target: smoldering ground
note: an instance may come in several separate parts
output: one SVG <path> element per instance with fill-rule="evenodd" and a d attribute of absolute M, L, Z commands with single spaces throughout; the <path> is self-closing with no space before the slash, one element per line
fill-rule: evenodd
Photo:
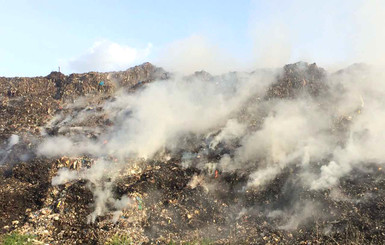
<path fill-rule="evenodd" d="M 88 169 L 77 170 L 61 170 L 51 183 L 56 185 L 81 179 L 87 180 L 94 197 L 94 212 L 90 214 L 89 221 L 95 221 L 98 216 L 128 208 L 135 201 L 114 194 L 115 184 L 121 182 L 123 170 L 137 165 L 144 169 L 155 161 L 159 164 L 174 164 L 188 173 L 180 188 L 198 189 L 209 195 L 205 197 L 212 206 L 215 200 L 220 200 L 228 206 L 222 214 L 223 220 L 221 226 L 230 227 L 239 221 L 240 217 L 263 220 L 280 229 L 295 230 L 309 223 L 337 219 L 339 207 L 331 207 L 330 202 L 343 199 L 348 202 L 356 203 L 357 199 L 347 196 L 346 178 L 359 183 L 359 173 L 373 172 L 383 167 L 383 144 L 385 136 L 382 132 L 383 102 L 382 74 L 370 66 L 355 65 L 335 73 L 329 73 L 313 64 L 297 63 L 278 70 L 261 70 L 250 73 L 231 73 L 220 76 L 202 78 L 197 75 L 187 78 L 179 77 L 165 81 L 156 81 L 133 93 L 120 93 L 104 104 L 99 112 L 107 115 L 113 124 L 96 137 L 88 138 L 80 134 L 49 137 L 38 148 L 38 154 L 49 157 L 90 155 L 98 161 Z M 81 113 L 70 116 L 75 120 L 67 120 L 67 126 L 87 119 L 87 114 Z M 144 200 L 150 203 L 156 203 L 160 196 L 154 193 Z M 370 198 L 358 201 L 370 204 Z M 330 232 L 326 224 L 321 232 Z M 364 195 L 377 196 L 369 191 Z M 208 225 L 199 229 L 204 230 L 212 227 Z M 376 173 L 377 179 L 382 177 Z"/>
<path fill-rule="evenodd" d="M 47 224 L 34 222 L 38 210 L 43 206 L 55 213 L 49 220 L 51 236 L 63 240 L 80 236 L 84 241 L 103 242 L 108 229 L 115 233 L 115 227 L 123 227 L 120 232 L 132 234 L 130 228 L 147 237 L 147 244 L 176 239 L 182 242 L 187 237 L 208 237 L 219 243 L 254 244 L 269 243 L 382 243 L 385 236 L 384 130 L 385 106 L 383 24 L 384 4 L 377 0 L 359 3 L 311 2 L 299 0 L 288 9 L 289 22 L 277 11 L 268 22 L 251 24 L 256 37 L 256 55 L 243 61 L 252 72 L 221 72 L 244 69 L 237 60 L 198 34 L 174 43 L 164 52 L 165 60 L 159 64 L 187 76 L 165 73 L 160 77 L 153 75 L 159 69 L 147 63 L 128 72 L 62 75 L 56 72 L 41 80 L 35 79 L 37 86 L 24 93 L 35 92 L 21 106 L 15 107 L 17 94 L 14 89 L 22 83 L 29 84 L 29 79 L 1 80 L 13 85 L 9 91 L 10 103 L 2 99 L 0 108 L 14 108 L 4 115 L 16 114 L 6 125 L 15 124 L 25 114 L 36 114 L 32 124 L 24 122 L 25 131 L 35 131 L 42 118 L 53 116 L 52 120 L 41 128 L 42 135 L 28 138 L 19 130 L 2 130 L 5 141 L 0 147 L 0 167 L 11 162 L 27 161 L 7 172 L 9 179 L 0 180 L 9 192 L 0 192 L 11 203 L 34 202 L 31 219 L 24 207 L 7 209 L 7 202 L 1 202 L 3 210 L 18 211 L 1 224 L 11 223 L 16 216 L 33 230 L 43 226 L 43 235 Z M 262 67 L 280 67 L 293 61 L 293 52 L 298 57 L 306 57 L 309 42 L 333 61 L 326 70 L 314 64 L 300 62 L 279 68 L 254 70 L 253 58 Z M 342 47 L 352 48 L 345 61 L 363 62 L 338 70 L 333 62 Z M 318 14 L 324 19 L 341 24 L 332 26 L 326 22 L 320 25 L 309 19 Z M 330 9 L 343 12 L 346 18 L 335 17 Z M 281 2 L 272 0 L 274 10 L 281 11 Z M 43 87 L 48 96 L 40 99 L 39 86 Z M 311 41 L 315 32 L 324 34 L 315 42 Z M 60 100 L 64 108 L 53 106 L 52 100 Z M 100 80 L 114 86 L 104 90 Z M 208 69 L 212 74 L 202 71 L 188 75 L 198 69 Z M 14 191 L 12 182 L 22 191 Z M 46 101 L 52 104 L 46 108 L 42 106 Z M 70 167 L 57 170 L 57 165 Z M 338 36 L 327 34 L 342 33 Z"/>

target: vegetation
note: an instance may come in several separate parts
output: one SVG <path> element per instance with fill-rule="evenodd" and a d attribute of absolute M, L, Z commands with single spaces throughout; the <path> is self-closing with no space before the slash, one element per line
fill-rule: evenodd
<path fill-rule="evenodd" d="M 31 245 L 33 244 L 32 241 L 34 237 L 35 236 L 29 235 L 27 235 L 14 232 L 15 233 L 7 234 L 3 235 L 0 239 L 0 243 L 4 245 Z"/>
<path fill-rule="evenodd" d="M 133 244 L 132 239 L 126 235 L 117 234 L 113 236 L 109 242 L 106 243 L 109 245 L 129 245 Z"/>

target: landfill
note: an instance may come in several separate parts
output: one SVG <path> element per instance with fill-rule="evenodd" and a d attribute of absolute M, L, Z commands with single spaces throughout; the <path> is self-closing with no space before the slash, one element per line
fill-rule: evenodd
<path fill-rule="evenodd" d="M 94 72 L 66 75 L 55 71 L 44 77 L 0 77 L 0 241 L 8 234 L 14 233 L 32 235 L 31 244 L 381 244 L 385 239 L 385 183 L 383 163 L 374 161 L 364 165 L 351 168 L 348 174 L 342 176 L 335 185 L 325 188 L 311 188 L 298 183 L 304 167 L 294 164 L 278 165 L 279 172 L 270 179 L 255 185 L 254 165 L 247 165 L 243 168 L 229 170 L 219 165 L 223 159 L 236 158 L 236 149 L 243 143 L 234 138 L 206 143 L 206 140 L 218 138 L 224 130 L 208 135 L 189 135 L 177 142 L 179 148 L 165 146 L 148 158 L 128 158 L 112 154 L 109 146 L 113 140 L 104 136 L 120 123 L 117 118 L 130 116 L 123 110 L 111 114 L 109 105 L 122 98 L 121 94 L 145 93 L 146 88 L 173 79 L 177 76 L 149 63 L 143 64 L 120 72 Z M 300 97 L 310 97 L 319 103 L 319 108 L 328 107 L 321 98 L 327 97 L 332 99 L 331 90 L 336 89 L 327 80 L 344 75 L 347 70 L 330 73 L 314 64 L 300 62 L 287 65 L 274 74 L 274 79 L 260 94 L 250 96 L 232 116 L 246 125 L 246 129 L 239 126 L 239 132 L 246 130 L 255 131 L 261 130 L 269 113 L 268 103 L 279 103 L 288 104 Z M 66 153 L 60 156 L 38 153 L 43 141 L 52 137 L 60 137 L 87 142 L 100 142 L 103 154 L 67 154 L 64 143 L 56 147 Z M 358 96 L 358 106 L 352 109 L 350 113 L 335 116 L 330 123 L 329 132 L 339 140 L 348 138 L 346 131 L 364 109 L 364 100 Z M 197 80 L 214 85 L 228 79 L 251 76 L 255 73 L 270 74 L 270 70 L 243 73 L 237 72 L 215 76 L 203 71 L 179 78 L 190 84 Z M 95 180 L 87 176 L 102 160 L 110 163 L 109 168 L 103 168 L 104 174 Z M 329 156 L 325 156 L 325 162 L 317 163 L 321 169 Z M 256 103 L 262 106 L 252 111 Z"/>

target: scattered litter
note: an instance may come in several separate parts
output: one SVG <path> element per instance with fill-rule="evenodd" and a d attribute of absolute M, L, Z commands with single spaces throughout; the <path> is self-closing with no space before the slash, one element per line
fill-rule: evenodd
<path fill-rule="evenodd" d="M 138 209 L 141 210 L 143 209 L 143 203 L 142 199 L 138 196 L 136 196 L 136 198 L 138 205 Z"/>

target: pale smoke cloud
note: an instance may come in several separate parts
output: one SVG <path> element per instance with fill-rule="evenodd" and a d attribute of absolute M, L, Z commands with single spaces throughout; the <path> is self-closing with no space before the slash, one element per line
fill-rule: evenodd
<path fill-rule="evenodd" d="M 272 23 L 273 24 L 255 27 L 255 30 L 253 30 L 254 42 L 253 52 L 254 56 L 254 62 L 256 67 L 260 67 L 273 68 L 280 67 L 289 62 L 292 56 L 292 51 L 291 44 L 290 33 L 288 29 L 284 24 Z"/>
<path fill-rule="evenodd" d="M 259 170 L 252 173 L 249 177 L 249 182 L 247 183 L 247 187 L 256 187 L 263 186 L 273 180 L 282 170 L 279 166 L 275 165 L 276 166 L 272 165 L 274 166 L 270 166 L 263 169 L 259 169 Z"/>
<path fill-rule="evenodd" d="M 265 118 L 261 129 L 250 133 L 244 137 L 241 143 L 242 146 L 237 149 L 234 162 L 239 163 L 246 163 L 256 161 L 261 166 L 273 166 L 275 170 L 279 165 L 281 169 L 288 164 L 302 159 L 305 154 L 311 154 L 313 160 L 319 158 L 329 150 L 327 146 L 333 138 L 327 135 L 323 136 L 320 132 L 325 131 L 329 126 L 329 119 L 324 117 L 319 117 L 317 106 L 309 101 L 295 100 L 293 101 L 279 102 L 270 108 L 272 113 Z"/>
<path fill-rule="evenodd" d="M 319 207 L 318 206 L 318 205 L 313 203 L 309 201 L 304 201 L 306 202 L 297 202 L 291 209 L 287 210 L 277 210 L 273 211 L 268 214 L 268 217 L 275 218 L 280 217 L 286 220 L 285 224 L 278 227 L 281 229 L 288 230 L 293 230 L 297 229 L 299 225 L 316 216 L 317 216 Z"/>
<path fill-rule="evenodd" d="M 184 80 L 175 80 L 154 82 L 143 90 L 134 94 L 125 94 L 118 96 L 114 102 L 106 103 L 105 108 L 107 114 L 116 115 L 116 125 L 109 134 L 104 136 L 98 141 L 93 141 L 86 139 L 67 138 L 61 136 L 49 138 L 39 146 L 38 153 L 50 157 L 63 155 L 76 156 L 83 154 L 90 154 L 96 156 L 101 156 L 109 154 L 119 158 L 134 157 L 150 158 L 158 151 L 164 147 L 171 148 L 178 148 L 177 140 L 188 133 L 199 134 L 204 134 L 209 130 L 226 124 L 229 116 L 233 113 L 252 95 L 264 90 L 264 89 L 271 80 L 270 76 L 252 76 L 240 77 L 239 81 L 227 80 L 217 83 L 197 80 L 192 82 Z M 225 139 L 232 135 L 241 133 L 243 126 L 237 124 L 233 121 L 229 121 L 228 127 L 234 127 L 235 132 L 231 133 L 226 131 L 219 136 Z M 61 144 L 60 148 L 56 147 Z"/>
<path fill-rule="evenodd" d="M 8 146 L 7 148 L 9 149 L 15 145 L 19 143 L 19 137 L 18 135 L 14 135 L 13 133 L 9 139 Z"/>
<path fill-rule="evenodd" d="M 50 137 L 43 141 L 39 146 L 37 150 L 38 155 L 43 155 L 48 157 L 63 156 L 78 156 L 82 154 L 86 153 L 94 155 L 100 155 L 104 153 L 103 146 L 101 143 L 95 142 L 85 138 L 81 138 L 76 140 L 63 136 L 56 137 Z"/>
<path fill-rule="evenodd" d="M 131 165 L 125 159 L 145 158 L 151 159 L 164 149 L 174 152 L 181 152 L 184 167 L 195 166 L 212 176 L 217 168 L 224 172 L 247 171 L 249 176 L 245 188 L 261 188 L 272 182 L 277 176 L 290 168 L 298 168 L 298 183 L 312 190 L 331 188 L 339 184 L 340 179 L 358 167 L 368 167 L 372 162 L 383 165 L 385 134 L 383 130 L 385 114 L 385 91 L 382 82 L 384 77 L 381 71 L 354 68 L 341 73 L 329 76 L 325 82 L 329 85 L 329 93 L 317 98 L 305 95 L 289 100 L 263 100 L 267 87 L 274 78 L 276 73 L 229 76 L 224 80 L 204 81 L 197 79 L 188 80 L 180 79 L 153 82 L 134 94 L 118 94 L 113 102 L 107 102 L 104 106 L 104 111 L 109 114 L 114 121 L 114 126 L 98 140 L 90 140 L 79 137 L 57 137 L 49 138 L 40 145 L 38 152 L 43 155 L 50 156 L 90 154 L 101 159 L 107 156 L 116 158 L 127 164 L 115 165 L 106 161 L 98 162 L 89 169 L 81 172 L 61 170 L 53 180 L 52 184 L 59 184 L 79 179 L 88 179 L 95 201 L 95 210 L 89 217 L 89 222 L 93 222 L 98 216 L 110 211 L 107 204 L 116 202 L 112 194 L 112 182 L 122 167 Z M 216 188 L 205 184 L 202 176 L 195 176 L 188 185 L 193 188 L 199 185 L 208 191 Z M 218 160 L 209 160 L 205 157 L 209 151 L 221 151 L 221 149 L 231 149 L 231 154 L 222 154 Z M 197 140 L 191 145 L 181 144 L 181 139 L 195 135 Z M 297 218 L 287 222 L 285 229 L 298 226 Z M 240 111 L 251 114 L 251 120 L 246 120 Z M 194 145 L 204 147 L 199 153 L 194 152 Z M 311 213 L 312 207 L 306 205 L 306 213 Z M 346 122 L 346 126 L 340 127 L 342 117 Z M 257 123 L 253 127 L 250 125 L 255 119 Z M 115 221 L 119 214 L 119 209 L 115 214 Z M 300 208 L 293 211 L 297 216 Z"/>
<path fill-rule="evenodd" d="M 384 99 L 374 101 L 369 99 L 367 99 L 365 108 L 362 108 L 359 115 L 352 119 L 352 123 L 349 135 L 345 147 L 337 147 L 333 153 L 334 157 L 334 161 L 332 161 L 327 165 L 321 167 L 321 173 L 320 177 L 312 182 L 311 187 L 314 189 L 321 189 L 336 185 L 341 177 L 345 176 L 353 169 L 357 167 L 372 163 L 384 164 L 383 160 L 385 156 L 383 149 L 384 146 L 385 134 L 383 130 L 383 126 L 385 113 L 384 109 Z"/>
<path fill-rule="evenodd" d="M 335 143 L 333 135 L 324 134 L 330 126 L 330 119 L 320 115 L 325 113 L 320 110 L 317 106 L 310 101 L 305 101 L 299 100 L 279 102 L 271 108 L 272 113 L 265 118 L 262 128 L 245 136 L 240 144 L 243 145 L 236 150 L 235 157 L 231 165 L 228 158 L 222 164 L 241 169 L 245 166 L 254 166 L 257 170 L 250 175 L 248 187 L 257 187 L 270 182 L 287 167 L 294 164 L 303 164 L 304 168 L 308 165 L 310 161 L 318 161 L 326 154 L 331 151 Z"/>
<path fill-rule="evenodd" d="M 292 167 L 299 169 L 297 183 L 311 190 L 320 190 L 337 186 L 341 178 L 347 175 L 357 167 L 363 168 L 373 163 L 384 165 L 385 156 L 384 151 L 385 134 L 383 130 L 385 114 L 385 92 L 382 82 L 384 77 L 381 72 L 353 69 L 327 78 L 330 93 L 318 98 L 303 96 L 289 100 L 272 100 L 254 99 L 264 97 L 266 89 L 274 77 L 273 73 L 265 76 L 260 73 L 245 76 L 239 75 L 228 80 L 220 81 L 182 80 L 158 81 L 150 84 L 142 90 L 132 94 L 118 94 L 115 101 L 104 104 L 104 111 L 111 116 L 115 124 L 107 134 L 101 136 L 100 140 L 92 141 L 76 138 L 55 137 L 48 139 L 39 146 L 39 153 L 46 156 L 75 155 L 90 154 L 97 157 L 112 156 L 122 160 L 128 158 L 152 158 L 164 148 L 177 152 L 181 150 L 184 157 L 182 165 L 199 167 L 212 176 L 217 168 L 224 172 L 245 171 L 249 172 L 248 181 L 243 188 L 262 188 L 270 183 L 280 174 Z M 97 217 L 111 211 L 113 212 L 113 222 L 117 221 L 124 207 L 130 208 L 132 200 L 126 196 L 119 200 L 114 199 L 112 191 L 113 182 L 122 168 L 131 163 L 117 164 L 99 160 L 89 169 L 81 171 L 60 170 L 57 176 L 51 181 L 55 185 L 81 179 L 88 180 L 90 188 L 94 196 L 94 211 L 88 217 L 88 222 L 94 222 Z M 310 203 L 295 203 L 291 209 L 270 213 L 282 217 L 287 221 L 280 228 L 292 230 L 316 214 L 317 206 Z M 205 149 L 198 153 L 189 152 L 189 147 L 180 143 L 180 139 L 192 134 L 197 136 L 197 145 L 205 145 Z M 202 176 L 194 176 L 188 184 L 190 188 L 203 187 L 205 191 L 215 191 L 216 186 L 207 184 Z M 232 154 L 223 154 L 219 160 L 209 160 L 204 157 L 207 151 L 215 151 L 232 146 Z M 250 126 L 250 122 L 238 114 L 242 110 L 261 119 L 255 128 Z M 349 124 L 340 135 L 336 127 L 341 117 L 347 118 Z M 112 211 L 107 207 L 116 207 Z"/>
<path fill-rule="evenodd" d="M 98 71 L 102 72 L 118 70 L 125 70 L 134 65 L 139 64 L 145 62 L 147 58 L 150 54 L 152 49 L 152 45 L 153 44 L 149 43 L 146 48 L 142 49 L 135 48 L 106 40 L 95 42 L 92 47 L 88 49 L 85 53 L 75 58 L 68 61 L 63 61 L 62 66 L 72 72 L 79 72 Z"/>
<path fill-rule="evenodd" d="M 17 135 L 12 134 L 8 140 L 8 142 L 7 146 L 3 149 L 0 148 L 0 165 L 5 163 L 5 162 L 8 158 L 9 155 L 12 150 L 13 146 L 14 146 L 19 143 L 19 138 L 21 138 Z"/>
<path fill-rule="evenodd" d="M 64 137 L 49 138 L 39 147 L 39 153 L 49 156 L 56 156 L 61 154 L 76 155 L 87 153 L 101 155 L 109 153 L 126 157 L 130 155 L 141 157 L 150 157 L 164 146 L 172 148 L 179 136 L 188 133 L 200 134 L 212 129 L 225 125 L 211 143 L 212 149 L 221 141 L 225 143 L 232 138 L 242 138 L 242 146 L 236 151 L 236 162 L 248 162 L 254 159 L 263 159 L 264 164 L 283 164 L 303 157 L 305 153 L 313 160 L 321 157 L 326 153 L 332 151 L 328 145 L 333 146 L 333 135 L 323 134 L 330 126 L 333 114 L 346 115 L 363 105 L 362 95 L 373 92 L 364 87 L 369 84 L 357 83 L 347 80 L 349 90 L 342 99 L 337 101 L 334 108 L 335 112 L 321 109 L 316 102 L 301 99 L 285 102 L 280 102 L 270 105 L 271 114 L 265 118 L 261 129 L 253 132 L 245 132 L 245 126 L 234 119 L 227 119 L 233 112 L 237 111 L 249 97 L 265 86 L 257 77 L 237 83 L 220 84 L 203 81 L 186 82 L 178 81 L 155 82 L 141 92 L 131 95 L 125 95 L 117 97 L 116 101 L 105 106 L 106 110 L 110 111 L 119 110 L 123 112 L 117 118 L 117 126 L 110 135 L 108 143 L 82 141 L 78 144 L 72 140 Z M 372 135 L 381 135 L 376 121 L 364 120 L 367 112 L 363 111 L 353 126 L 358 130 L 365 125 L 369 125 L 376 130 Z M 153 103 L 153 98 L 157 98 L 157 103 Z M 365 99 L 367 105 L 372 102 Z M 62 147 L 53 147 L 58 144 Z M 372 114 L 380 112 L 373 111 Z"/>
<path fill-rule="evenodd" d="M 237 82 L 230 80 L 217 83 L 197 80 L 193 82 L 185 81 L 170 81 L 154 83 L 143 91 L 133 96 L 122 96 L 115 101 L 112 106 L 115 107 L 125 108 L 133 113 L 128 116 L 124 116 L 117 119 L 123 122 L 106 146 L 110 152 L 122 156 L 129 154 L 133 154 L 139 157 L 151 158 L 155 152 L 164 147 L 173 148 L 177 147 L 178 138 L 189 133 L 198 134 L 204 134 L 209 130 L 225 124 L 230 114 L 235 112 L 245 101 L 249 96 L 259 91 L 269 83 L 269 78 L 261 79 L 261 77 L 247 77 Z M 156 97 L 156 103 L 153 102 Z"/>
<path fill-rule="evenodd" d="M 61 168 L 63 169 L 59 169 L 57 175 L 51 179 L 53 180 L 51 181 L 52 185 L 57 185 L 64 184 L 70 182 L 79 178 L 78 173 L 79 172 L 73 171 L 72 171 L 66 168 Z"/>
<path fill-rule="evenodd" d="M 371 0 L 369 1 L 362 1 L 361 6 L 357 10 L 355 16 L 356 17 L 355 22 L 356 32 L 354 38 L 352 40 L 354 47 L 354 53 L 353 58 L 361 62 L 364 62 L 382 67 L 385 66 L 385 49 L 384 45 L 385 39 L 385 32 L 384 28 L 385 22 L 384 14 L 385 8 L 385 2 L 380 0 Z"/>
<path fill-rule="evenodd" d="M 235 119 L 229 119 L 226 124 L 225 126 L 218 135 L 214 137 L 214 138 L 210 143 L 210 147 L 211 149 L 215 149 L 218 144 L 218 143 L 222 142 L 227 143 L 233 139 L 237 139 L 244 135 L 246 131 L 246 125 L 240 123 Z"/>
<path fill-rule="evenodd" d="M 354 168 L 368 166 L 372 163 L 384 164 L 383 142 L 385 142 L 385 135 L 382 130 L 384 122 L 384 87 L 381 83 L 384 79 L 384 74 L 375 70 L 360 70 L 356 68 L 348 70 L 344 73 L 329 77 L 330 95 L 317 99 L 306 97 L 300 97 L 294 100 L 266 102 L 267 106 L 262 103 L 260 106 L 267 107 L 270 112 L 264 119 L 260 129 L 248 132 L 240 137 L 240 146 L 235 151 L 234 157 L 225 154 L 219 162 L 219 168 L 225 171 L 230 171 L 248 169 L 254 169 L 249 178 L 248 187 L 257 187 L 267 184 L 288 167 L 294 165 L 302 169 L 302 183 L 313 189 L 321 189 L 333 187 L 339 183 L 340 178 L 350 173 Z M 338 129 L 342 119 L 348 122 L 344 129 Z M 320 169 L 320 175 L 313 172 L 316 168 Z M 324 162 L 327 157 L 330 162 Z M 343 130 L 343 134 L 337 132 Z M 318 167 L 319 162 L 323 163 Z"/>
<path fill-rule="evenodd" d="M 102 135 L 99 140 L 90 140 L 80 136 L 68 137 L 60 136 L 47 138 L 38 148 L 37 154 L 50 157 L 61 156 L 80 156 L 85 154 L 100 158 L 90 169 L 86 169 L 79 172 L 65 169 L 59 171 L 57 176 L 53 178 L 52 184 L 57 185 L 80 179 L 88 180 L 90 188 L 94 196 L 94 211 L 89 215 L 88 222 L 94 222 L 97 217 L 109 211 L 107 203 L 117 202 L 113 199 L 112 190 L 112 184 L 119 171 L 124 165 L 115 164 L 102 160 L 107 156 L 112 156 L 129 165 L 126 158 L 151 158 L 159 151 L 165 147 L 172 150 L 179 150 L 178 140 L 189 134 L 203 135 L 224 125 L 225 131 L 219 134 L 217 140 L 227 141 L 237 137 L 245 132 L 245 126 L 232 119 L 228 120 L 232 113 L 236 113 L 251 95 L 260 96 L 273 77 L 269 75 L 240 75 L 237 80 L 229 79 L 216 82 L 212 82 L 197 80 L 186 80 L 180 79 L 154 82 L 137 93 L 131 94 L 122 94 L 117 96 L 114 102 L 107 102 L 104 107 L 105 111 L 114 119 L 115 125 L 106 135 Z M 115 212 L 115 221 L 119 212 Z"/>
<path fill-rule="evenodd" d="M 71 170 L 64 168 L 59 170 L 57 176 L 52 178 L 52 185 L 61 185 L 76 180 L 84 179 L 88 181 L 88 187 L 91 191 L 95 200 L 93 204 L 94 210 L 87 218 L 88 223 L 95 222 L 96 218 L 110 211 L 109 204 L 115 208 L 112 219 L 115 223 L 123 210 L 130 207 L 133 202 L 131 198 L 127 196 L 123 196 L 119 199 L 115 199 L 113 196 L 113 183 L 117 177 L 120 170 L 124 168 L 124 165 L 105 161 L 99 158 L 89 169 L 82 169 L 81 171 Z"/>
<path fill-rule="evenodd" d="M 231 70 L 238 70 L 239 67 L 234 58 L 232 58 L 230 54 L 224 50 L 219 49 L 217 45 L 211 42 L 203 36 L 199 35 L 193 35 L 186 38 L 179 40 L 173 42 L 166 47 L 164 49 L 157 61 L 158 64 L 168 70 L 185 74 L 190 74 L 196 71 L 204 70 L 213 74 L 219 74 L 227 72 Z"/>
<path fill-rule="evenodd" d="M 117 222 L 120 217 L 120 216 L 122 213 L 122 211 L 128 208 L 134 204 L 133 200 L 129 197 L 125 195 L 119 199 L 115 200 L 114 205 L 114 206 L 117 210 L 113 213 L 113 217 L 112 221 L 115 223 Z"/>
<path fill-rule="evenodd" d="M 330 153 L 333 155 L 333 159 L 327 164 L 321 167 L 321 173 L 319 177 L 312 181 L 310 185 L 312 189 L 322 189 L 334 186 L 338 183 L 340 178 L 349 174 L 352 169 L 359 167 L 364 167 L 373 163 L 383 165 L 385 155 L 383 150 L 385 139 L 385 135 L 383 128 L 385 112 L 384 108 L 385 102 L 384 96 L 385 92 L 383 82 L 385 79 L 385 74 L 381 70 L 367 68 L 357 73 L 357 68 L 347 72 L 347 74 L 337 76 L 330 80 L 344 86 L 345 93 L 338 94 L 339 100 L 334 106 L 335 110 L 341 115 L 345 115 L 350 124 L 344 146 L 336 145 Z"/>

